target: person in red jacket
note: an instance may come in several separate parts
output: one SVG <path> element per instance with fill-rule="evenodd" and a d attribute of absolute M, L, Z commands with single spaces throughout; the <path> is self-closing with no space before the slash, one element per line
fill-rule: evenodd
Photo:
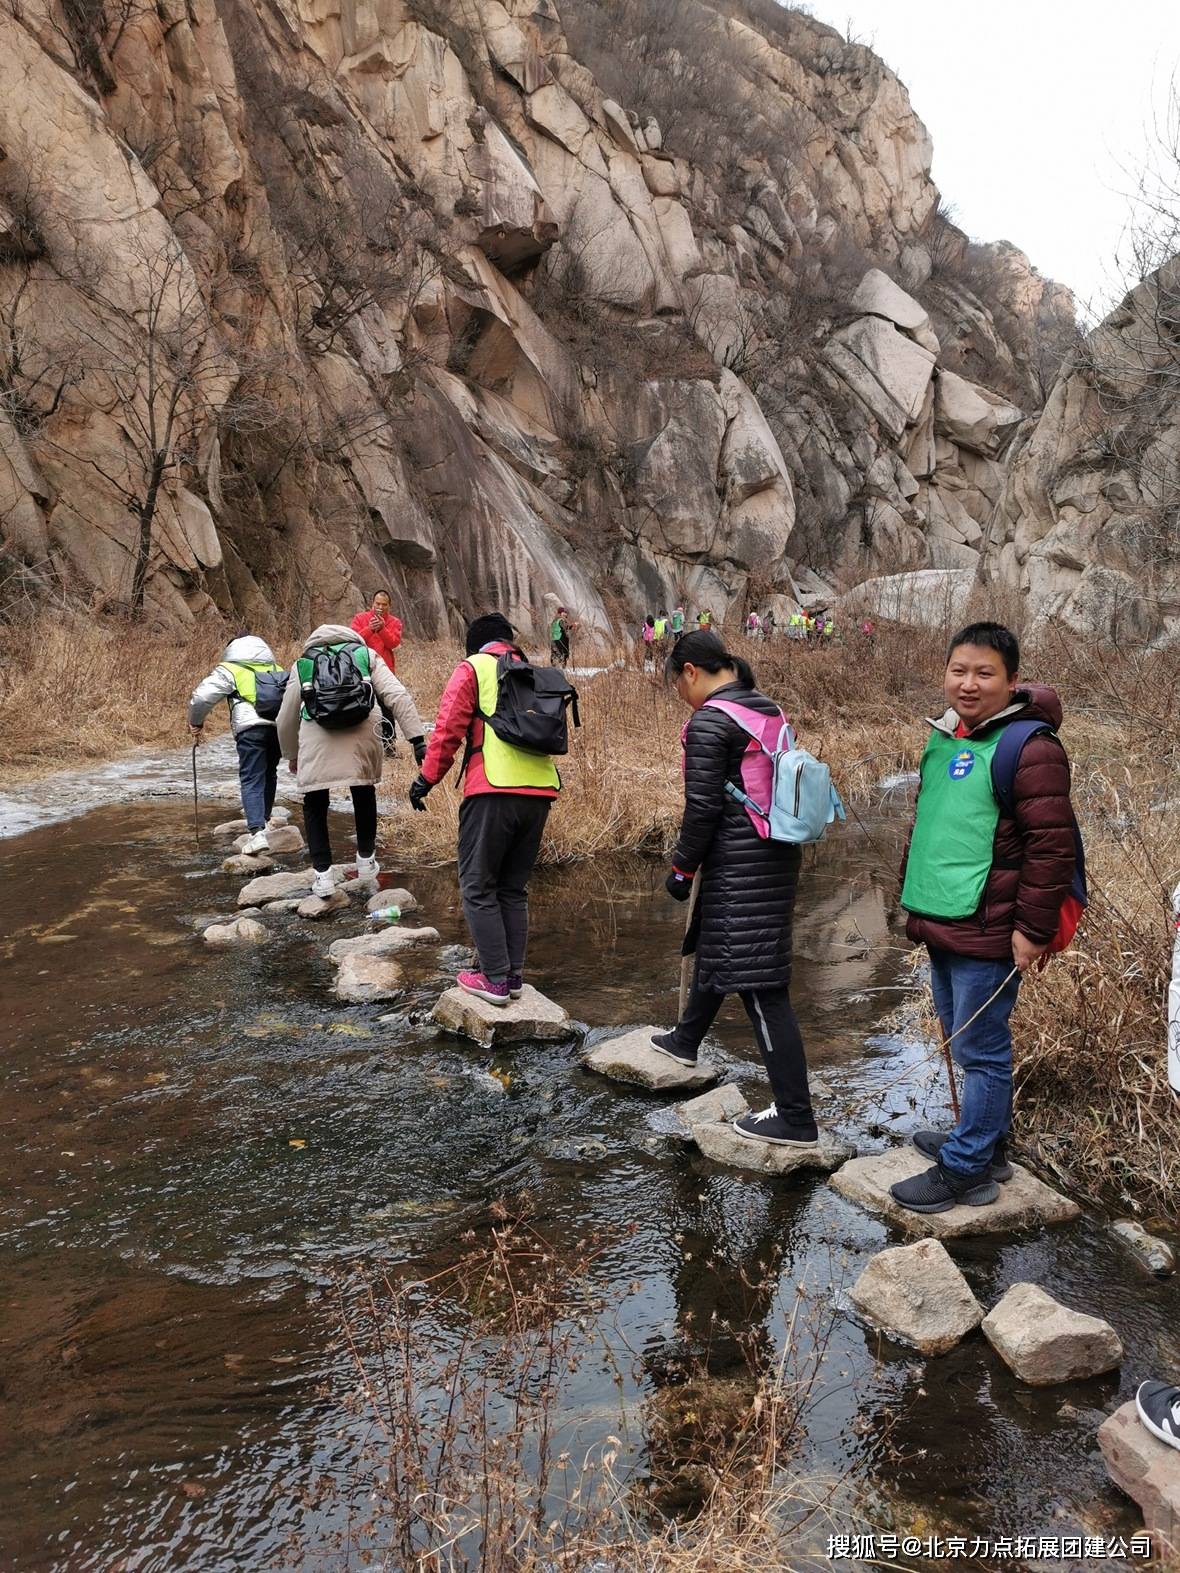
<path fill-rule="evenodd" d="M 382 590 L 374 594 L 370 608 L 355 615 L 350 624 L 351 629 L 360 635 L 370 650 L 381 659 L 391 672 L 396 673 L 395 651 L 401 642 L 403 625 L 400 619 L 392 615 L 390 595 Z M 392 757 L 396 755 L 396 725 L 392 715 L 383 712 L 381 727 L 384 751 Z"/>
<path fill-rule="evenodd" d="M 951 1132 L 917 1131 L 913 1143 L 935 1166 L 890 1188 L 894 1198 L 911 1211 L 944 1212 L 956 1204 L 984 1206 L 998 1199 L 998 1184 L 1012 1178 L 1006 1152 L 1012 1109 L 1012 1042 L 1009 1021 L 1023 974 L 1059 940 L 1063 922 L 1075 924 L 1081 909 L 1070 911 L 1077 854 L 1068 757 L 1056 734 L 1062 718 L 1061 702 L 1052 688 L 1019 682 L 1019 644 L 1010 629 L 985 621 L 962 629 L 950 642 L 944 678 L 945 714 L 931 723 L 914 821 L 902 866 L 901 906 L 907 911 L 907 936 L 928 946 L 935 1011 L 964 1075 L 960 1117 Z M 993 774 L 1008 726 L 1034 722 L 1016 757 L 1009 799 Z"/>
<path fill-rule="evenodd" d="M 560 779 L 549 757 L 527 753 L 500 742 L 483 718 L 495 710 L 495 663 L 505 655 L 523 660 L 510 623 L 498 612 L 475 618 L 466 631 L 466 656 L 454 671 L 444 691 L 426 755 L 409 795 L 413 809 L 425 811 L 427 793 L 446 776 L 461 746 L 465 747 L 463 770 L 464 794 L 459 816 L 458 862 L 461 900 L 478 958 L 477 969 L 458 973 L 457 983 L 466 991 L 497 1006 L 521 996 L 528 934 L 528 886 L 550 809 L 560 789 Z"/>
<path fill-rule="evenodd" d="M 373 597 L 370 607 L 354 616 L 350 625 L 351 629 L 362 637 L 366 645 L 385 662 L 391 672 L 396 672 L 395 652 L 402 640 L 403 625 L 400 619 L 392 615 L 390 595 L 384 591 L 379 591 Z"/>

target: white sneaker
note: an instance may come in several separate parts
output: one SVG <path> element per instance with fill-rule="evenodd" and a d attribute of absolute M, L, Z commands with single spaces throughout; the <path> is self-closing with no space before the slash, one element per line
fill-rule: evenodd
<path fill-rule="evenodd" d="M 242 848 L 244 854 L 251 855 L 268 851 L 269 845 L 267 830 L 264 828 L 250 835 Z"/>
<path fill-rule="evenodd" d="M 336 890 L 336 881 L 330 869 L 321 873 L 316 872 L 311 887 L 311 895 L 320 898 L 330 898 Z"/>
<path fill-rule="evenodd" d="M 358 855 L 356 859 L 357 883 L 370 883 L 376 885 L 380 871 L 378 859 L 375 855 L 368 857 L 362 857 Z"/>

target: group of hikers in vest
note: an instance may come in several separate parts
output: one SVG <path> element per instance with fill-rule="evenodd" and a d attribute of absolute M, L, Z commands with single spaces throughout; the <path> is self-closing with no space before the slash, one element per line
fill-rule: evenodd
<path fill-rule="evenodd" d="M 374 660 L 370 614 L 363 627 L 326 624 L 312 632 L 287 684 L 266 644 L 247 634 L 229 643 L 221 664 L 194 691 L 188 712 L 195 735 L 218 700 L 228 700 L 239 755 L 242 799 L 253 850 L 263 850 L 281 755 L 298 778 L 316 895 L 335 889 L 328 825 L 329 792 L 349 789 L 354 807 L 358 878 L 376 884 L 377 787 L 383 767 L 382 713 L 390 714 L 409 741 L 419 768 L 408 798 L 418 812 L 463 750 L 458 837 L 458 884 L 477 959 L 456 981 L 468 993 L 498 1006 L 521 995 L 527 954 L 529 881 L 561 782 L 552 754 L 564 751 L 564 712 L 576 696 L 560 672 L 530 664 L 504 615 L 475 617 L 466 630 L 465 653 L 445 687 L 430 741 L 410 695 L 395 674 L 387 596 L 370 608 L 390 648 Z M 993 1203 L 1012 1172 L 1005 1155 L 1012 1117 L 1012 1044 L 1009 1019 L 1026 970 L 1071 937 L 1085 899 L 1080 840 L 1070 799 L 1070 766 L 1057 734 L 1062 709 L 1053 689 L 1020 681 L 1018 639 L 999 623 L 977 622 L 950 641 L 943 681 L 946 712 L 930 724 L 914 821 L 903 861 L 901 898 L 910 938 L 927 945 L 938 1024 L 964 1076 L 959 1117 L 950 1132 L 920 1131 L 912 1139 L 933 1165 L 892 1188 L 897 1202 L 920 1213 Z M 666 678 L 691 713 L 683 731 L 684 813 L 665 888 L 676 901 L 695 899 L 683 949 L 692 961 L 692 985 L 676 1027 L 651 1039 L 655 1050 L 691 1066 L 727 995 L 739 994 L 767 1073 L 774 1102 L 735 1121 L 736 1132 L 751 1141 L 806 1148 L 818 1143 L 803 1042 L 790 994 L 793 914 L 804 843 L 817 840 L 840 805 L 825 769 L 799 746 L 779 706 L 758 689 L 753 670 L 708 627 L 676 639 L 663 661 Z M 510 691 L 523 683 L 534 700 L 514 710 Z M 527 732 L 539 713 L 548 731 Z"/>

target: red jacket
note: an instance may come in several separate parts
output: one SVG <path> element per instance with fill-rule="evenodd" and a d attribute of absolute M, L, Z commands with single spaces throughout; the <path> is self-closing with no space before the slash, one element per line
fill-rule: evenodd
<path fill-rule="evenodd" d="M 372 626 L 373 611 L 367 609 L 357 614 L 351 621 L 350 628 L 360 635 L 371 650 L 382 658 L 391 671 L 396 671 L 394 652 L 401 642 L 403 625 L 401 620 L 391 615 L 386 615 L 382 628 L 376 629 Z"/>
<path fill-rule="evenodd" d="M 1064 748 L 1053 736 L 1035 735 L 1022 748 L 1013 786 L 1014 818 L 1000 816 L 994 836 L 992 864 L 976 914 L 952 921 L 908 914 L 906 932 L 911 940 L 978 959 L 1010 960 L 1012 932 L 1017 928 L 1035 944 L 1049 944 L 1057 932 L 1062 906 L 1069 894 L 1075 865 L 1074 817 L 1070 796 L 1070 767 Z M 965 736 L 982 736 L 1016 718 L 1042 720 L 1056 730 L 1062 722 L 1062 708 L 1055 690 L 1043 685 L 1024 685 L 1015 692 L 1013 705 Z M 909 842 L 901 864 L 903 883 Z"/>
<path fill-rule="evenodd" d="M 422 777 L 433 786 L 438 784 L 447 774 L 459 749 L 470 743 L 472 749 L 464 776 L 464 797 L 501 791 L 511 791 L 517 794 L 553 798 L 559 794 L 552 788 L 495 788 L 487 780 L 481 751 L 485 724 L 478 711 L 478 680 L 472 666 L 465 659 L 456 668 L 448 682 L 440 701 L 435 726 L 421 770 Z M 516 648 L 508 641 L 496 641 L 482 647 L 482 652 L 498 657 Z"/>

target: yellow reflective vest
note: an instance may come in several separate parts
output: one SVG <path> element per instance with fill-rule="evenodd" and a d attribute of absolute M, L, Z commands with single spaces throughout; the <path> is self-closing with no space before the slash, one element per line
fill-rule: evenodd
<path fill-rule="evenodd" d="M 481 652 L 466 658 L 476 675 L 478 686 L 478 709 L 483 722 L 482 761 L 487 782 L 493 789 L 510 791 L 524 788 L 561 790 L 561 779 L 551 756 L 533 753 L 506 743 L 494 731 L 489 721 L 496 708 L 498 694 L 497 671 L 499 659 L 496 655 Z"/>

